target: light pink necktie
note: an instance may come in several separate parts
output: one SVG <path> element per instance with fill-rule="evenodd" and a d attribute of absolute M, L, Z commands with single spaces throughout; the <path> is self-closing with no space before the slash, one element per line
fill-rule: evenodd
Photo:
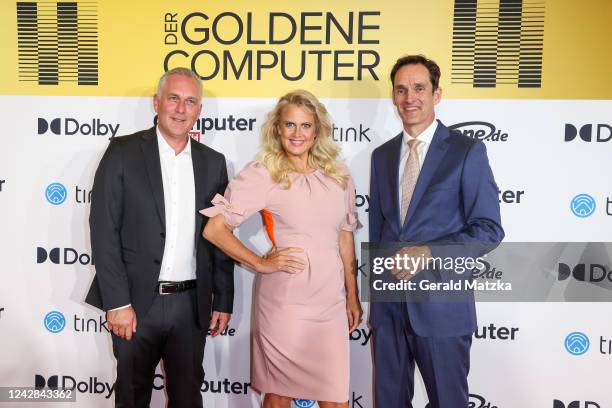
<path fill-rule="evenodd" d="M 407 142 L 409 147 L 409 154 L 407 162 L 404 168 L 403 180 L 401 186 L 402 190 L 401 201 L 401 225 L 403 226 L 405 218 L 406 218 L 408 209 L 420 171 L 418 148 L 420 141 L 416 139 L 412 139 Z"/>

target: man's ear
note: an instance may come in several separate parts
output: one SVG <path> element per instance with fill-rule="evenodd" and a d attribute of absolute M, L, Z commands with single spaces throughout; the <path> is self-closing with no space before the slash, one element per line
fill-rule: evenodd
<path fill-rule="evenodd" d="M 434 105 L 436 105 L 440 102 L 442 94 L 442 89 L 443 88 L 439 87 L 433 92 Z"/>

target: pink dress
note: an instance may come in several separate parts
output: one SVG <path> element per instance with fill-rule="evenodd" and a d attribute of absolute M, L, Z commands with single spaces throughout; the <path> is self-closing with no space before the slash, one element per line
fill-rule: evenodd
<path fill-rule="evenodd" d="M 307 263 L 304 270 L 296 275 L 280 272 L 268 274 L 257 274 L 255 282 L 251 347 L 251 386 L 262 393 L 271 393 L 296 398 L 345 403 L 348 399 L 349 377 L 349 364 L 348 323 L 345 303 L 344 270 L 339 251 L 339 230 L 354 231 L 358 224 L 355 207 L 355 188 L 351 178 L 345 190 L 336 182 L 319 170 L 306 174 L 294 173 L 291 189 L 284 189 L 272 180 L 266 168 L 258 162 L 252 162 L 245 167 L 236 178 L 229 183 L 224 197 L 218 195 L 212 200 L 214 206 L 201 212 L 209 218 L 221 213 L 230 225 L 237 226 L 254 213 L 264 209 L 272 214 L 277 247 L 301 247 L 305 252 L 297 254 Z"/>

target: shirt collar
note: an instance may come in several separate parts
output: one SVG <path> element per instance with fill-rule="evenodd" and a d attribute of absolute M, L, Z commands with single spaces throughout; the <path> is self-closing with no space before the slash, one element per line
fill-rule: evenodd
<path fill-rule="evenodd" d="M 175 155 L 175 151 L 168 143 L 162 135 L 160 131 L 158 126 L 156 126 L 156 131 L 158 146 L 160 154 L 169 155 L 167 154 Z M 184 149 L 178 154 L 186 154 L 191 156 L 191 142 L 189 139 Z"/>
<path fill-rule="evenodd" d="M 437 128 L 438 123 L 435 119 L 422 133 L 417 136 L 417 139 L 422 143 L 426 144 L 430 144 Z M 415 138 L 411 136 L 404 130 L 402 130 L 403 136 L 403 143 L 406 144 L 410 140 Z"/>

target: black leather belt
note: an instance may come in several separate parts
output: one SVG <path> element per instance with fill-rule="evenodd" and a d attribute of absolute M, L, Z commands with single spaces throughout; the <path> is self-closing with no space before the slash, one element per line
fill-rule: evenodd
<path fill-rule="evenodd" d="M 176 293 L 191 289 L 196 287 L 196 280 L 185 280 L 187 281 L 169 282 L 167 281 L 159 282 L 156 288 L 156 292 L 163 295 Z"/>

